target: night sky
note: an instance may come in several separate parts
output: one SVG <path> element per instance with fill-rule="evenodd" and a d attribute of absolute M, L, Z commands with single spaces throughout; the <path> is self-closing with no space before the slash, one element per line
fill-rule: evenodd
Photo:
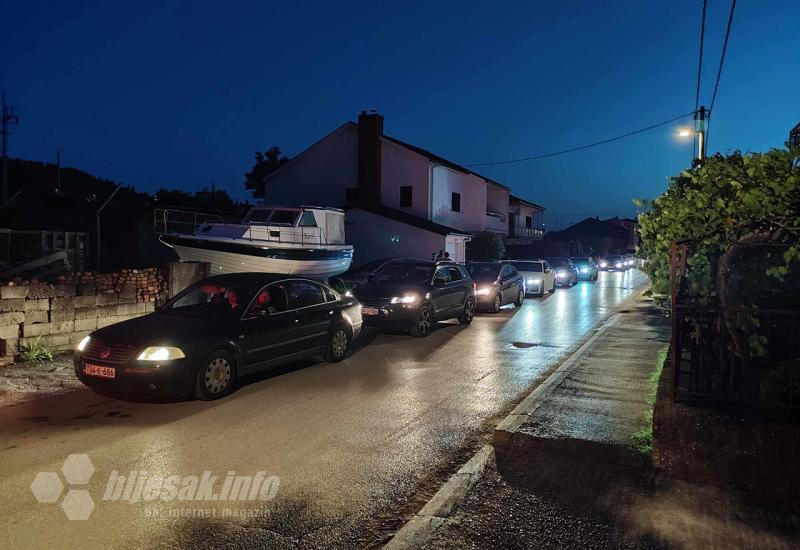
<path fill-rule="evenodd" d="M 290 157 L 364 109 L 376 109 L 385 116 L 385 133 L 465 164 L 537 155 L 611 137 L 693 111 L 701 0 L 628 1 L 432 2 L 94 2 L 77 0 L 68 2 L 5 2 L 2 7 L 0 84 L 22 120 L 11 139 L 11 156 L 52 162 L 60 148 L 63 164 L 150 190 L 163 186 L 197 190 L 213 182 L 243 199 L 242 174 L 250 168 L 255 150 L 277 145 Z M 739 0 L 710 136 L 709 153 L 734 149 L 758 151 L 781 146 L 800 117 L 800 2 L 793 0 Z M 514 193 L 547 207 L 550 228 L 587 215 L 633 215 L 632 197 L 655 197 L 690 160 L 690 143 L 676 141 L 677 123 L 620 142 L 551 159 L 475 169 L 512 187 Z M 709 0 L 701 103 L 709 103 L 730 5 L 729 0 Z"/>

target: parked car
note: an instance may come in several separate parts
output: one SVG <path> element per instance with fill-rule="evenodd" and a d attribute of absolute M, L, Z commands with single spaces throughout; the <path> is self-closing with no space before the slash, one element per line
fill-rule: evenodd
<path fill-rule="evenodd" d="M 468 264 L 467 268 L 477 287 L 476 295 L 478 308 L 491 311 L 497 313 L 505 304 L 514 303 L 518 308 L 522 305 L 525 295 L 525 284 L 523 278 L 514 266 L 508 263 L 492 262 L 476 262 Z"/>
<path fill-rule="evenodd" d="M 601 270 L 610 271 L 624 271 L 628 269 L 625 260 L 622 256 L 608 256 L 605 260 L 601 261 L 599 265 Z"/>
<path fill-rule="evenodd" d="M 423 337 L 429 334 L 437 321 L 454 318 L 464 325 L 470 324 L 474 317 L 475 305 L 475 285 L 464 267 L 450 261 L 435 261 L 406 259 L 393 259 L 385 263 L 372 274 L 367 282 L 355 287 L 351 292 L 362 304 L 361 312 L 366 326 L 405 330 L 417 337 Z"/>
<path fill-rule="evenodd" d="M 195 283 L 177 295 L 154 313 L 105 327 L 91 333 L 78 344 L 74 357 L 75 373 L 83 383 L 91 387 L 181 395 L 191 394 L 200 399 L 216 399 L 229 393 L 242 376 L 280 363 L 322 354 L 327 361 L 336 362 L 344 358 L 353 339 L 357 337 L 362 327 L 360 306 L 354 298 L 342 296 L 324 284 L 300 277 L 259 273 L 238 273 L 211 277 Z"/>
<path fill-rule="evenodd" d="M 555 271 L 555 277 L 557 286 L 567 287 L 575 285 L 578 281 L 578 270 L 574 263 L 569 258 L 557 257 L 552 258 L 546 258 Z"/>
<path fill-rule="evenodd" d="M 578 277 L 580 280 L 595 281 L 598 277 L 598 265 L 595 259 L 590 256 L 583 256 L 581 257 L 572 257 L 570 258 L 578 270 Z"/>
<path fill-rule="evenodd" d="M 555 292 L 556 286 L 555 275 L 553 270 L 549 263 L 543 260 L 510 260 L 506 262 L 514 266 L 522 276 L 525 284 L 525 289 L 526 295 L 535 295 L 542 296 L 547 292 L 551 293 Z"/>

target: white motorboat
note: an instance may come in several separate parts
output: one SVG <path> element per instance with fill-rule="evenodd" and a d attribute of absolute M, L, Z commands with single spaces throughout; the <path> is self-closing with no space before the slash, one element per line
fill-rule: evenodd
<path fill-rule="evenodd" d="M 174 249 L 181 261 L 209 262 L 213 274 L 240 272 L 262 272 L 299 275 L 322 279 L 337 275 L 347 270 L 352 260 L 353 247 L 345 244 L 344 213 L 341 209 L 308 206 L 296 207 L 279 207 L 259 205 L 251 208 L 242 222 L 237 224 L 226 223 L 220 215 L 173 210 L 156 209 L 154 216 L 154 226 L 161 242 Z"/>

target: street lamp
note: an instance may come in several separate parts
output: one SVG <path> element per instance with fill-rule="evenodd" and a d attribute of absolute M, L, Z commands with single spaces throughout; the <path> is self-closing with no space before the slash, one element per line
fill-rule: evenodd
<path fill-rule="evenodd" d="M 678 136 L 681 138 L 687 138 L 691 136 L 691 131 L 690 131 L 686 129 L 681 129 L 680 131 L 679 129 Z"/>

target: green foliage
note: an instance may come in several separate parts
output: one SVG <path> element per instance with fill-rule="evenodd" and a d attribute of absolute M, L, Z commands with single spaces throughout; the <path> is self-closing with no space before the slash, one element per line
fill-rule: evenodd
<path fill-rule="evenodd" d="M 639 430 L 632 435 L 632 446 L 638 452 L 645 455 L 650 455 L 652 451 L 653 437 L 653 409 L 657 397 L 658 385 L 666 362 L 668 351 L 668 346 L 658 352 L 655 369 L 651 373 L 649 378 L 650 386 L 649 392 L 647 398 L 648 409 L 645 418 L 645 425 Z"/>
<path fill-rule="evenodd" d="M 31 362 L 37 362 L 52 361 L 54 355 L 51 349 L 40 341 L 42 337 L 38 336 L 32 343 L 23 345 L 21 355 L 24 361 Z"/>
<path fill-rule="evenodd" d="M 733 244 L 751 234 L 778 235 L 784 251 L 779 262 L 765 262 L 762 273 L 778 279 L 785 278 L 800 262 L 800 242 L 797 237 L 800 223 L 800 153 L 798 149 L 775 149 L 765 153 L 742 153 L 737 151 L 727 156 L 718 154 L 703 161 L 673 178 L 666 192 L 653 201 L 637 200 L 636 204 L 649 210 L 639 216 L 639 226 L 642 242 L 641 253 L 649 259 L 645 267 L 652 280 L 654 293 L 668 293 L 670 282 L 670 241 L 695 240 L 687 258 L 687 283 L 690 291 L 704 298 L 715 295 L 715 279 L 718 259 Z"/>
<path fill-rule="evenodd" d="M 466 259 L 473 261 L 496 261 L 502 258 L 505 253 L 505 246 L 501 235 L 491 232 L 483 232 L 474 234 L 471 240 L 467 242 L 466 249 Z"/>
<path fill-rule="evenodd" d="M 278 147 L 273 146 L 264 152 L 255 152 L 255 162 L 251 170 L 245 174 L 245 178 L 244 187 L 253 193 L 254 198 L 265 198 L 265 186 L 264 179 L 271 173 L 287 163 L 290 159 L 282 155 Z"/>

